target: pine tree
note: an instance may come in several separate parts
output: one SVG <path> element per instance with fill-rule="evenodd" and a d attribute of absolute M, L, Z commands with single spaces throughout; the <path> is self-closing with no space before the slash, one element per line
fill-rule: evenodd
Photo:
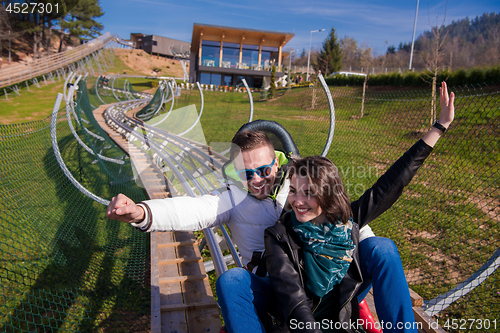
<path fill-rule="evenodd" d="M 98 0 L 80 0 L 77 5 L 70 9 L 68 13 L 60 19 L 59 25 L 61 26 L 61 30 L 66 31 L 72 36 L 79 38 L 81 40 L 88 40 L 99 36 L 103 26 L 94 19 L 100 17 L 104 14 L 99 4 Z M 64 34 L 61 34 L 61 39 L 59 48 L 59 52 L 61 52 L 64 39 Z"/>
<path fill-rule="evenodd" d="M 323 48 L 320 53 L 317 62 L 315 66 L 315 71 L 321 70 L 325 77 L 334 72 L 339 71 L 342 67 L 342 60 L 343 56 L 339 41 L 338 40 L 334 28 L 332 28 L 330 33 L 323 44 Z"/>

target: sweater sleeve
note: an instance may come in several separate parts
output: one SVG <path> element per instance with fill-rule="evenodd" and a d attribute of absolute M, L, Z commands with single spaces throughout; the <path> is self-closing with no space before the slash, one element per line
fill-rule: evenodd
<path fill-rule="evenodd" d="M 144 221 L 133 225 L 139 230 L 144 232 L 161 231 L 196 231 L 222 224 L 228 222 L 230 218 L 232 207 L 229 191 L 225 191 L 221 193 L 217 192 L 197 197 L 181 197 L 149 200 L 139 203 L 145 210 L 145 217 Z"/>
<path fill-rule="evenodd" d="M 373 186 L 369 189 L 357 200 L 351 203 L 354 219 L 359 224 L 360 228 L 369 223 L 386 211 L 396 202 L 402 193 L 404 188 L 408 185 L 422 164 L 432 151 L 433 148 L 426 144 L 423 140 L 419 140 L 382 175 Z"/>

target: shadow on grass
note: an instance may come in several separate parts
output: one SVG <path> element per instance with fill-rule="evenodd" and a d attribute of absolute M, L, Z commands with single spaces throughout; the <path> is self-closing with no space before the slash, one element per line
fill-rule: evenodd
<path fill-rule="evenodd" d="M 57 197 L 52 199 L 54 207 L 53 219 L 43 222 L 49 224 L 58 224 L 50 245 L 46 243 L 48 262 L 36 276 L 36 280 L 29 285 L 29 289 L 24 298 L 11 313 L 9 327 L 15 327 L 12 332 L 19 330 L 43 332 L 50 330 L 72 330 L 80 332 L 100 331 L 105 332 L 131 332 L 148 331 L 150 324 L 150 292 L 149 237 L 121 222 L 108 220 L 105 216 L 105 207 L 92 201 L 76 189 L 58 166 L 52 148 L 49 148 L 43 157 L 44 170 L 57 189 Z M 65 159 L 69 161 L 67 165 L 77 180 L 91 191 L 107 198 L 114 189 L 109 186 L 110 180 L 105 173 L 99 172 L 98 168 L 75 141 L 73 136 L 69 135 L 59 140 L 59 147 Z M 135 197 L 142 196 L 140 188 Z"/>

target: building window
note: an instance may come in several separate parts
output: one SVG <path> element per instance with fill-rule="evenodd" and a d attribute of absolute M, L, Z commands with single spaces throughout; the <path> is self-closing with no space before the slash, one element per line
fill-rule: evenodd
<path fill-rule="evenodd" d="M 211 74 L 209 73 L 200 73 L 200 78 L 199 83 L 202 84 L 211 84 L 210 82 L 210 78 Z"/>
<path fill-rule="evenodd" d="M 223 54 L 221 67 L 228 68 L 239 68 L 238 63 L 239 65 L 239 53 L 240 45 L 235 43 L 223 43 Z"/>
<path fill-rule="evenodd" d="M 219 67 L 220 49 L 220 42 L 211 41 L 207 41 L 203 40 L 202 42 L 201 61 L 201 65 L 204 66 L 215 67 Z"/>
<path fill-rule="evenodd" d="M 157 41 L 154 41 L 152 42 L 153 46 L 157 46 Z"/>
<path fill-rule="evenodd" d="M 222 85 L 227 86 L 232 86 L 233 84 L 232 75 L 225 75 L 224 74 L 223 79 Z"/>
<path fill-rule="evenodd" d="M 261 61 L 262 69 L 265 70 L 271 70 L 271 66 L 273 61 L 274 61 L 276 65 L 278 63 L 279 49 L 275 47 L 269 47 L 263 46 L 262 48 L 261 57 Z"/>
<path fill-rule="evenodd" d="M 200 84 L 204 84 L 211 85 L 209 84 L 217 85 L 221 85 L 221 76 L 220 74 L 208 73 L 200 73 Z"/>
<path fill-rule="evenodd" d="M 258 53 L 259 47 L 258 45 L 253 45 L 243 44 L 242 49 L 242 67 L 245 69 L 261 70 L 260 69 L 258 62 L 259 52 Z"/>
<path fill-rule="evenodd" d="M 260 88 L 262 87 L 263 79 L 263 77 L 259 76 L 261 77 L 254 77 L 253 80 L 253 85 L 250 85 L 249 83 L 249 87 Z M 248 84 L 248 81 L 247 82 Z"/>
<path fill-rule="evenodd" d="M 244 86 L 242 81 L 243 77 L 247 83 L 247 84 L 249 87 L 253 87 L 254 85 L 254 78 L 251 76 L 237 76 L 236 79 L 236 85 L 243 86 Z"/>

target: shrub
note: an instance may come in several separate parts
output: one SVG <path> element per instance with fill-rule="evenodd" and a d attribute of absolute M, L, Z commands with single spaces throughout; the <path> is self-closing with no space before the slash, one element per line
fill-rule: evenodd
<path fill-rule="evenodd" d="M 480 84 L 484 83 L 485 79 L 485 74 L 482 70 L 478 69 L 473 69 L 469 75 L 468 83 L 473 84 Z"/>
<path fill-rule="evenodd" d="M 448 81 L 452 73 L 451 74 L 450 72 L 446 70 L 438 74 L 437 82 L 439 83 L 445 81 L 449 82 Z"/>
<path fill-rule="evenodd" d="M 362 85 L 364 81 L 364 77 L 355 75 L 349 76 L 338 74 L 337 75 L 326 78 L 325 81 L 328 85 L 333 86 L 353 86 Z"/>
<path fill-rule="evenodd" d="M 447 82 L 449 86 L 458 86 L 470 84 L 477 84 L 497 82 L 500 81 L 500 65 L 495 67 L 487 69 L 472 69 L 468 75 L 465 70 L 461 69 L 452 72 L 444 71 L 438 74 L 436 82 L 438 84 L 443 81 Z M 430 85 L 433 75 L 429 70 L 421 73 L 408 72 L 404 74 L 396 73 L 373 75 L 369 75 L 368 79 L 371 86 L 398 86 L 425 87 Z M 337 75 L 326 79 L 327 84 L 331 86 L 342 86 L 344 85 L 359 86 L 363 85 L 364 78 L 359 76 L 349 76 Z"/>
<path fill-rule="evenodd" d="M 485 82 L 489 83 L 493 82 L 497 82 L 500 81 L 500 65 L 497 66 L 492 68 L 491 68 L 485 71 Z"/>
<path fill-rule="evenodd" d="M 467 73 L 462 69 L 453 72 L 450 76 L 448 80 L 448 84 L 451 86 L 457 86 L 462 85 L 466 83 Z"/>

